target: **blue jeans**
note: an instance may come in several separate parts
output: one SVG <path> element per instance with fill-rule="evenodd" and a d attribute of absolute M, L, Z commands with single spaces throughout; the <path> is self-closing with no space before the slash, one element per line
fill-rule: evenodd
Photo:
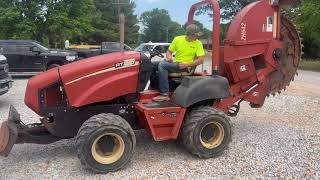
<path fill-rule="evenodd" d="M 166 61 L 161 61 L 158 66 L 158 74 L 159 82 L 158 80 L 159 86 L 159 90 L 162 95 L 168 95 L 169 93 L 169 73 L 176 73 L 185 71 L 187 70 L 181 70 L 179 67 L 179 63 L 170 62 Z"/>

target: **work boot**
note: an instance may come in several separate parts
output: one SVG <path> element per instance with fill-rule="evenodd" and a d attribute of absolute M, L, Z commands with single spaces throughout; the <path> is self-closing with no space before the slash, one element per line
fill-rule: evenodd
<path fill-rule="evenodd" d="M 159 102 L 168 101 L 170 100 L 170 98 L 168 94 L 162 94 L 158 96 L 153 98 L 153 101 Z"/>

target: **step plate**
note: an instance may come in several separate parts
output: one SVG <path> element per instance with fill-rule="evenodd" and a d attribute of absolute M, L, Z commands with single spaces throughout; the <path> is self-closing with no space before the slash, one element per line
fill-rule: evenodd
<path fill-rule="evenodd" d="M 148 102 L 150 103 L 146 103 L 142 104 L 145 106 L 143 107 L 150 108 L 172 108 L 170 107 L 174 108 L 178 107 L 177 105 L 169 102 Z"/>

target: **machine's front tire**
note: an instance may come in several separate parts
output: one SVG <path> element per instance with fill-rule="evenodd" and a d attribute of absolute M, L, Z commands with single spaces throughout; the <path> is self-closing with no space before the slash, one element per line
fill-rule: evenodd
<path fill-rule="evenodd" d="M 97 173 L 104 173 L 113 172 L 118 170 L 124 167 L 131 159 L 133 155 L 136 144 L 136 140 L 134 132 L 129 124 L 124 119 L 119 116 L 112 114 L 98 114 L 100 115 L 93 116 L 82 125 L 76 137 L 76 143 L 77 153 L 80 160 L 82 164 L 91 170 Z"/>
<path fill-rule="evenodd" d="M 197 156 L 201 158 L 209 158 L 216 157 L 222 154 L 227 147 L 231 140 L 232 130 L 231 126 L 230 121 L 226 114 L 219 110 L 207 106 L 203 106 L 194 109 L 188 114 L 184 122 L 180 136 L 183 144 L 188 151 L 192 154 Z"/>

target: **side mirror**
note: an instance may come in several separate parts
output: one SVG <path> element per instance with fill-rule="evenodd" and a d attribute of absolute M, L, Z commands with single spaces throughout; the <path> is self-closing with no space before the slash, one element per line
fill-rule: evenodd
<path fill-rule="evenodd" d="M 34 47 L 30 47 L 30 51 L 33 52 L 40 54 L 42 51 L 36 46 L 32 46 Z"/>

